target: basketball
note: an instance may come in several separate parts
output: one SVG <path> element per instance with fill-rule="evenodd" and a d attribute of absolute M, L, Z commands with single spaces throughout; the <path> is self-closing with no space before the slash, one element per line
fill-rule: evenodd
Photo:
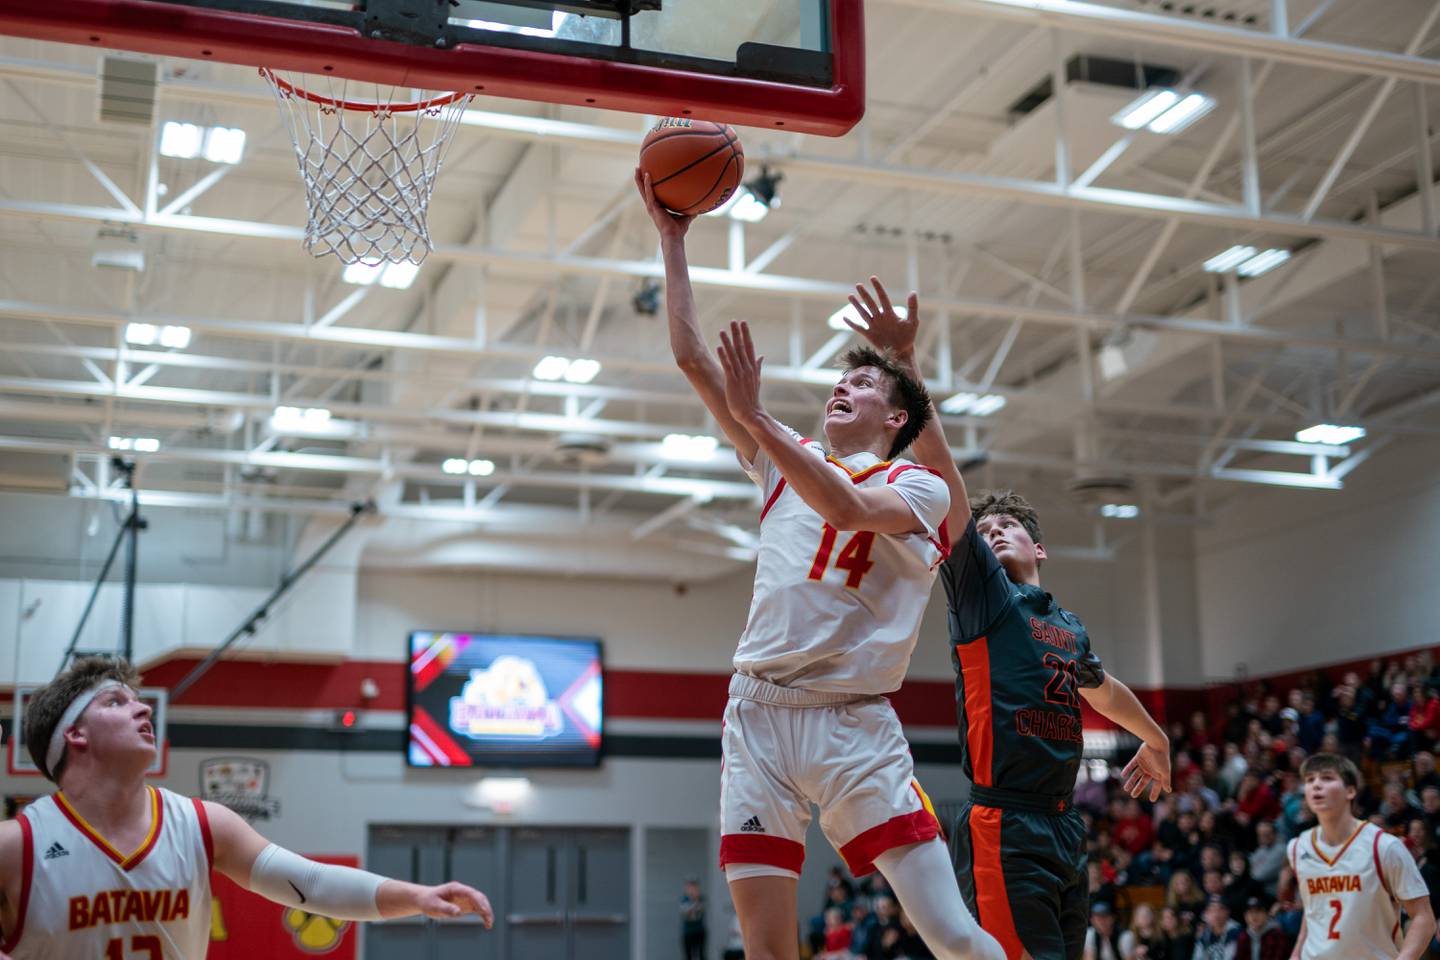
<path fill-rule="evenodd" d="M 744 170 L 744 151 L 737 134 L 729 125 L 700 120 L 665 118 L 647 134 L 640 151 L 639 164 L 642 171 L 649 174 L 657 200 L 673 213 L 690 216 L 704 214 L 721 206 L 731 198 L 742 182 Z"/>

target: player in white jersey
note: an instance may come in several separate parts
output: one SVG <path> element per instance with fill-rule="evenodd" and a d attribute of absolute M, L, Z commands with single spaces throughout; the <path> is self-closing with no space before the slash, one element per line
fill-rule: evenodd
<path fill-rule="evenodd" d="M 25 713 L 24 743 L 43 774 L 59 785 L 59 791 L 26 807 L 16 819 L 0 823 L 0 952 L 16 960 L 201 960 L 207 953 L 211 921 L 210 869 L 275 902 L 341 920 L 377 920 L 421 914 L 439 918 L 478 913 L 488 928 L 494 918 L 483 893 L 458 882 L 426 887 L 388 879 L 356 869 L 315 863 L 268 842 L 228 808 L 146 785 L 144 778 L 157 750 L 149 707 L 136 696 L 139 678 L 124 661 L 93 657 L 82 659 L 33 696 Z"/>
<path fill-rule="evenodd" d="M 671 344 L 677 363 L 737 452 L 743 467 L 762 490 L 759 557 L 750 615 L 736 654 L 722 737 L 721 858 L 750 960 L 787 960 L 798 956 L 796 891 L 812 804 L 819 807 L 821 828 L 857 876 L 880 870 L 929 948 L 942 960 L 1001 960 L 1004 951 L 965 910 L 932 807 L 913 777 L 913 764 L 898 720 L 884 695 L 900 687 L 938 564 L 947 548 L 943 526 L 950 499 L 944 483 L 927 468 L 894 459 L 921 430 L 931 407 L 924 389 L 888 357 L 869 349 L 853 351 L 824 411 L 828 453 L 770 417 L 759 401 L 760 364 L 745 324 L 733 324 L 716 362 L 698 327 L 683 240 L 692 218 L 674 216 L 657 203 L 649 182 L 637 169 L 635 181 L 661 237 Z"/>
<path fill-rule="evenodd" d="M 1303 904 L 1304 923 L 1291 960 L 1418 960 L 1424 956 L 1437 928 L 1426 885 L 1402 840 L 1352 815 L 1352 805 L 1360 784 L 1360 775 L 1352 761 L 1334 754 L 1314 754 L 1301 765 L 1305 802 L 1320 823 L 1289 842 L 1288 854 Z M 1411 920 L 1401 940 L 1400 908 Z"/>

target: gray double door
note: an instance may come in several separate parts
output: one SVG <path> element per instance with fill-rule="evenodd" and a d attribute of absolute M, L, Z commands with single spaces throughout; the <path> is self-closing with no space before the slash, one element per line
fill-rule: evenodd
<path fill-rule="evenodd" d="M 487 893 L 496 912 L 495 930 L 487 932 L 474 921 L 395 921 L 367 926 L 365 960 L 628 960 L 630 953 L 631 862 L 629 830 L 621 828 L 456 828 L 372 827 L 367 867 L 380 874 L 432 885 L 454 878 Z"/>

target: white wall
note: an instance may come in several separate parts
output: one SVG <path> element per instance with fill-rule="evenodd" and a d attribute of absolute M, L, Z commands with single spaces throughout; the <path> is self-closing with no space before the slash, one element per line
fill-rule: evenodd
<path fill-rule="evenodd" d="M 1382 451 L 1350 474 L 1342 491 L 1267 490 L 1247 487 L 1240 502 L 1224 510 L 1217 524 L 1196 534 L 1196 564 L 1202 605 L 1199 618 L 1204 674 L 1211 678 L 1233 678 L 1241 665 L 1252 675 L 1279 672 L 1440 643 L 1440 442 L 1416 442 Z"/>

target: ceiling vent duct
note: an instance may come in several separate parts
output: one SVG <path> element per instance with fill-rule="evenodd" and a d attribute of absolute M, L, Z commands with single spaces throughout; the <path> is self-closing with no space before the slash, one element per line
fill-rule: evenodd
<path fill-rule="evenodd" d="M 1068 83 L 1080 82 L 1132 90 L 1142 90 L 1152 87 L 1176 86 L 1181 77 L 1180 71 L 1172 67 L 1111 58 L 1077 54 L 1067 62 L 1065 70 Z M 1011 119 L 1016 120 L 1034 111 L 1053 96 L 1052 76 L 1048 76 L 1008 108 Z"/>
<path fill-rule="evenodd" d="M 581 433 L 562 433 L 555 440 L 555 454 L 560 461 L 568 466 L 591 468 L 601 466 L 609 460 L 610 442 L 605 437 Z"/>
<path fill-rule="evenodd" d="M 100 121 L 150 126 L 154 122 L 159 72 L 159 61 L 118 56 L 103 56 L 99 65 L 99 78 L 98 117 Z"/>
<path fill-rule="evenodd" d="M 1071 479 L 1066 486 L 1068 493 L 1077 500 L 1086 504 L 1095 504 L 1122 501 L 1132 497 L 1135 487 L 1133 478 L 1123 475 L 1107 475 L 1091 474 L 1077 476 Z"/>

